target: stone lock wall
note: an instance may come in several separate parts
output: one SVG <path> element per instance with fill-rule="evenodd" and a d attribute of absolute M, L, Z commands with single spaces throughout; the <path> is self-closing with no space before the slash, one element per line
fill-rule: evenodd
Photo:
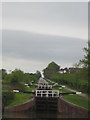
<path fill-rule="evenodd" d="M 23 104 L 15 106 L 11 108 L 6 108 L 5 111 L 12 112 L 13 112 L 26 111 L 33 108 L 34 104 L 34 98 L 31 98 L 33 99 L 29 99 L 31 100 Z"/>
<path fill-rule="evenodd" d="M 58 101 L 58 111 L 61 113 L 69 113 L 77 115 L 81 116 L 80 115 L 83 117 L 88 117 L 88 113 L 89 111 L 87 109 L 77 106 L 66 101 L 61 97 L 60 97 Z"/>

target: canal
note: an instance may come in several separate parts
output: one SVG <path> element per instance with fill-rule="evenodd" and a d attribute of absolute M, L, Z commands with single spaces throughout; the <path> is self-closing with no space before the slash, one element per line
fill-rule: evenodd
<path fill-rule="evenodd" d="M 8 112 L 10 113 L 6 112 L 8 113 L 4 113 L 3 118 L 30 118 L 31 120 L 36 119 L 34 120 L 43 119 L 45 118 L 46 119 L 52 118 L 55 118 L 55 120 L 61 118 L 88 118 L 88 116 L 83 116 L 83 114 L 81 115 L 76 112 L 62 112 L 64 113 L 55 112 L 57 113 L 53 112 L 36 112 L 32 111 L 30 112 L 18 112 L 20 113 L 16 112 L 15 113 L 13 112 L 14 113 Z"/>

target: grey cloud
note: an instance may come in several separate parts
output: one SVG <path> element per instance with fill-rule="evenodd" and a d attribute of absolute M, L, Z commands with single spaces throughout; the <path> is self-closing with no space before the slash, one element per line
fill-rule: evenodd
<path fill-rule="evenodd" d="M 26 2 L 22 3 L 24 2 L 18 3 L 19 2 L 14 3 L 10 2 L 12 3 L 3 3 L 3 17 L 13 17 L 18 18 L 20 17 L 26 19 L 24 18 L 28 19 L 26 18 L 32 18 L 32 16 L 35 20 L 35 18 L 39 19 L 43 18 L 41 19 L 45 19 L 45 17 L 49 17 L 51 20 L 53 16 L 54 20 L 56 16 L 58 18 L 59 16 L 62 20 L 62 18 L 66 19 L 64 18 L 68 19 L 68 18 L 70 19 L 71 18 L 76 21 L 79 22 L 78 20 L 80 19 L 81 20 L 82 18 L 82 22 L 87 19 L 85 18 L 87 14 L 86 15 L 87 11 L 87 7 L 88 3 L 78 2 L 58 2 L 60 3 L 55 2 L 57 3 L 53 2 L 55 3 L 51 2 L 52 3 L 47 2 L 41 3 L 43 2 L 39 3 L 35 2 L 36 3 L 31 2 L 33 3 L 28 2 L 30 3 L 24 3 Z"/>
<path fill-rule="evenodd" d="M 49 3 L 50 2 L 44 3 L 39 3 L 35 2 L 35 3 L 31 2 L 33 3 L 20 2 L 22 3 L 17 2 L 11 3 L 13 2 L 8 3 L 4 2 L 2 6 L 2 18 L 3 26 L 2 24 L 3 29 L 7 29 L 8 30 L 3 30 L 3 35 L 2 33 L 3 41 L 2 47 L 3 51 L 3 56 L 4 60 L 3 63 L 8 69 L 8 67 L 13 68 L 17 66 L 32 70 L 34 66 L 35 71 L 36 67 L 41 69 L 42 67 L 46 65 L 53 60 L 59 64 L 64 65 L 70 65 L 76 62 L 82 58 L 84 54 L 83 50 L 82 49 L 86 46 L 87 46 L 86 40 L 78 39 L 78 36 L 80 38 L 87 38 L 87 32 L 88 8 L 88 3 L 86 3 L 80 2 L 82 3 L 74 2 L 75 3 L 70 2 L 60 3 L 62 2 L 57 3 L 53 2 Z M 64 37 L 67 36 L 73 36 L 73 38 L 68 37 Z M 24 32 L 26 31 L 34 31 L 32 32 Z M 65 35 L 66 36 L 59 36 L 61 35 Z M 60 35 L 58 36 L 53 36 L 55 35 Z M 18 31 L 18 30 L 22 30 L 23 31 Z M 41 33 L 42 34 L 37 34 L 37 33 Z M 44 35 L 47 34 L 49 35 Z M 22 59 L 22 64 L 21 62 Z"/>
<path fill-rule="evenodd" d="M 72 64 L 76 62 L 82 58 L 84 53 L 83 54 L 82 48 L 86 46 L 86 41 L 85 41 L 81 39 L 65 37 L 64 36 L 62 37 L 57 36 L 43 35 L 21 31 L 15 31 L 3 30 L 3 57 L 10 57 L 14 59 L 15 58 L 20 59 L 18 58 L 22 59 L 35 60 L 40 61 L 44 63 L 45 62 L 54 60 L 59 62 L 60 63 L 66 64 L 70 63 Z"/>
<path fill-rule="evenodd" d="M 62 23 L 66 25 L 72 25 L 70 26 L 74 25 L 78 27 L 80 26 L 81 28 L 82 26 L 86 27 L 88 12 L 88 3 L 86 3 L 80 2 L 82 3 L 74 2 L 75 3 L 71 2 L 63 2 L 65 3 L 61 2 L 57 3 L 53 2 L 49 3 L 48 2 L 44 3 L 24 3 L 26 2 L 18 3 L 19 2 L 14 3 L 10 2 L 12 3 L 3 3 L 3 11 L 2 9 L 3 20 L 7 20 L 5 21 L 9 20 L 7 19 L 11 20 L 13 19 L 18 22 L 19 21 L 26 21 L 28 20 L 34 23 L 39 23 L 51 25 L 60 26 Z"/>

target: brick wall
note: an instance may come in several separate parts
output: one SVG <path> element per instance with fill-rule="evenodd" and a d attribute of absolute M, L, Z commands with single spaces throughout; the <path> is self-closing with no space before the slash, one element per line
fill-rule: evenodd
<path fill-rule="evenodd" d="M 76 115 L 79 116 L 77 115 L 84 117 L 88 117 L 88 110 L 78 106 L 72 104 L 64 100 L 62 100 L 64 99 L 60 97 L 58 101 L 58 111 L 62 113 L 64 113 L 68 114 L 66 113 L 70 114 L 68 113 Z"/>
<path fill-rule="evenodd" d="M 29 99 L 31 100 L 23 104 L 15 106 L 11 108 L 6 108 L 5 111 L 12 112 L 13 112 L 26 111 L 33 108 L 34 104 L 34 98 L 31 98 L 33 99 Z"/>

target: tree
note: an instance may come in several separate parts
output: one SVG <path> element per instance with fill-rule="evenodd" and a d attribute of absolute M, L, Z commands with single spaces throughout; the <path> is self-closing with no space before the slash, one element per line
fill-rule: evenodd
<path fill-rule="evenodd" d="M 88 68 L 89 65 L 90 67 L 90 42 L 88 42 L 88 48 L 86 48 L 82 49 L 86 52 L 85 53 L 84 57 L 81 61 L 80 59 L 80 65 L 82 65 L 82 67 L 87 68 Z"/>
<path fill-rule="evenodd" d="M 76 63 L 74 64 L 73 65 L 74 68 L 79 68 L 80 64 L 79 66 L 79 63 Z"/>
<path fill-rule="evenodd" d="M 51 78 L 52 74 L 57 73 L 58 73 L 58 72 L 60 68 L 61 67 L 54 62 L 52 62 L 48 64 L 47 68 L 46 68 L 43 70 L 44 74 L 45 77 L 49 79 Z"/>
<path fill-rule="evenodd" d="M 23 80 L 23 75 L 24 75 L 23 71 L 16 69 L 13 71 L 12 70 L 11 77 L 11 83 L 16 84 Z"/>
<path fill-rule="evenodd" d="M 39 79 L 41 76 L 40 70 L 39 72 L 37 69 L 36 74 L 37 78 Z"/>
<path fill-rule="evenodd" d="M 89 73 L 90 67 L 90 41 L 88 41 L 88 48 L 85 47 L 83 50 L 85 51 L 85 54 L 83 59 L 82 60 L 81 59 L 79 63 L 82 67 L 82 75 L 86 76 L 85 79 L 89 79 L 90 75 Z M 88 90 L 87 91 L 90 95 L 90 89 L 89 88 L 90 84 L 89 81 L 87 87 L 85 86 Z M 86 89 L 84 88 L 83 88 L 84 90 Z"/>
<path fill-rule="evenodd" d="M 2 101 L 3 107 L 7 106 L 8 105 L 13 101 L 14 97 L 14 93 L 12 92 L 2 92 Z"/>
<path fill-rule="evenodd" d="M 7 75 L 7 73 L 5 69 L 2 69 L 2 80 L 5 80 L 5 78 Z"/>

